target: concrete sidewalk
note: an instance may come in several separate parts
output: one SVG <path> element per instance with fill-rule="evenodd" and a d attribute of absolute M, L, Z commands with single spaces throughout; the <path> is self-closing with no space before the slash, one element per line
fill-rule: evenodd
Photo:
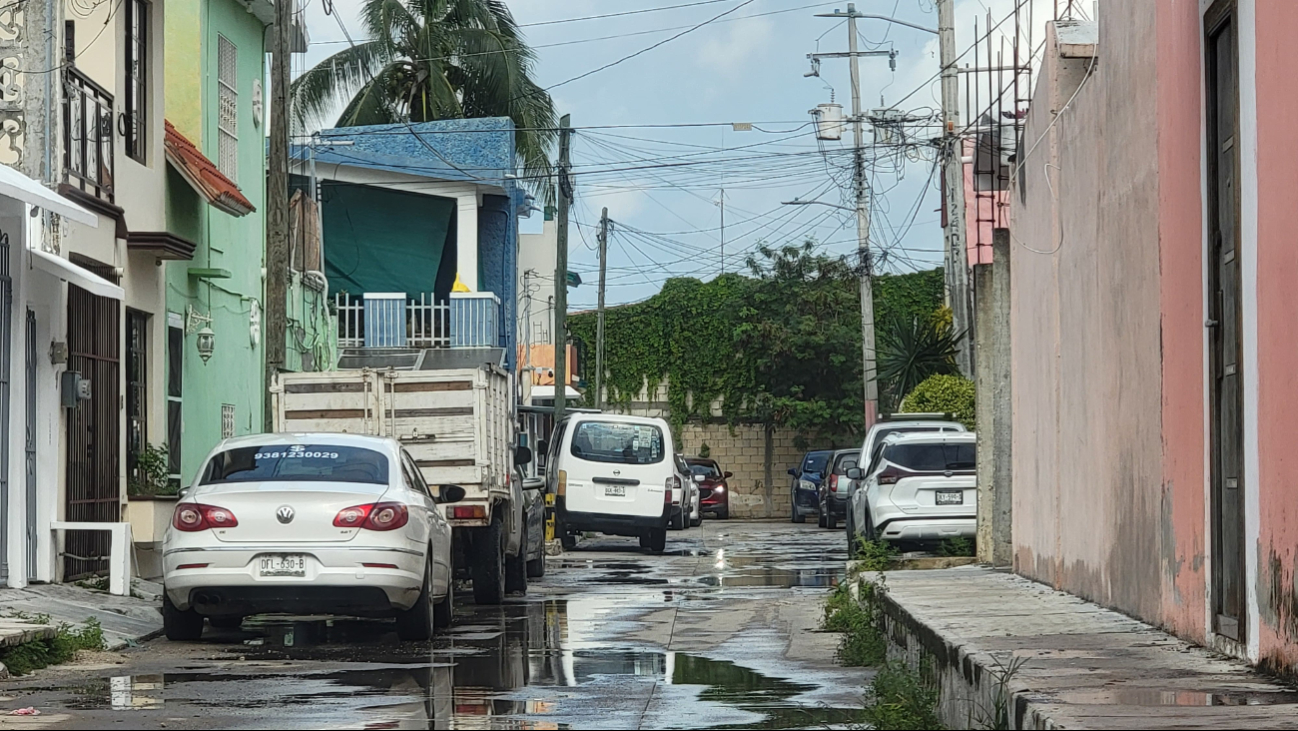
<path fill-rule="evenodd" d="M 157 584 L 136 580 L 136 596 L 123 597 L 70 584 L 33 585 L 23 589 L 0 589 L 0 645 L 15 644 L 53 633 L 53 628 L 61 624 L 80 625 L 92 617 L 98 620 L 103 629 L 108 649 L 117 649 L 132 643 L 157 636 L 163 630 L 160 609 L 160 589 Z M 14 620 L 39 616 L 49 615 L 51 628 Z"/>
<path fill-rule="evenodd" d="M 1139 621 L 1011 574 L 978 566 L 939 570 L 887 572 L 883 606 L 892 654 L 916 663 L 926 657 L 940 680 L 943 714 L 949 728 L 983 727 L 1000 695 L 1007 703 L 1011 728 L 1125 729 L 1134 728 L 1217 729 L 1298 729 L 1298 692 L 1238 662 L 1190 645 Z M 1006 683 L 997 680 L 1016 658 L 1023 663 Z"/>

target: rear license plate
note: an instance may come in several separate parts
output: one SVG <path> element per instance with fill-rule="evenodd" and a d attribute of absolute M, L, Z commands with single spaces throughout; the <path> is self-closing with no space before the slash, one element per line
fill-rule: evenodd
<path fill-rule="evenodd" d="M 963 505 L 963 491 L 959 490 L 937 490 L 935 493 L 935 505 Z"/>
<path fill-rule="evenodd" d="M 604 487 L 604 493 L 606 497 L 625 497 L 625 486 L 617 485 L 610 485 Z"/>
<path fill-rule="evenodd" d="M 259 574 L 263 577 L 305 577 L 305 555 L 295 554 L 276 554 L 274 555 L 264 555 L 259 558 Z"/>

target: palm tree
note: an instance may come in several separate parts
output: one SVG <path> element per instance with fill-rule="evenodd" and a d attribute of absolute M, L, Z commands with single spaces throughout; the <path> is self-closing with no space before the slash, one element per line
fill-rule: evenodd
<path fill-rule="evenodd" d="M 924 319 L 895 316 L 879 333 L 879 357 L 878 380 L 886 385 L 891 405 L 896 405 L 918 385 L 933 374 L 958 374 L 955 358 L 958 346 L 965 334 L 954 332 L 950 321 L 937 318 Z"/>
<path fill-rule="evenodd" d="M 516 149 L 523 166 L 524 178 L 549 201 L 551 197 L 549 152 L 556 134 L 556 116 L 550 95 L 530 78 L 536 55 L 523 41 L 517 25 L 503 0 L 364 0 L 361 16 L 368 40 L 351 45 L 295 79 L 291 91 L 295 122 L 300 128 L 326 123 L 323 117 L 341 101 L 347 101 L 334 126 L 349 126 L 495 116 L 510 116 L 516 128 Z"/>

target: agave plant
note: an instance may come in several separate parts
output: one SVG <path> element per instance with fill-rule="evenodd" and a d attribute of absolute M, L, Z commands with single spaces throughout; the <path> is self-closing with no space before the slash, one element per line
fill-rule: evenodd
<path fill-rule="evenodd" d="M 551 97 L 531 77 L 536 54 L 523 41 L 517 25 L 504 0 L 365 0 L 360 14 L 367 40 L 345 48 L 299 76 L 292 84 L 291 99 L 295 123 L 302 129 L 329 123 L 324 116 L 345 101 L 334 127 L 496 116 L 510 117 L 516 128 L 516 145 L 525 178 L 549 201 L 550 151 L 556 135 L 556 117 Z"/>
<path fill-rule="evenodd" d="M 896 399 L 911 392 L 915 387 L 932 375 L 958 373 L 955 358 L 963 333 L 955 334 L 949 320 L 910 318 L 895 318 L 879 333 L 879 359 L 878 379 L 887 384 L 889 393 Z"/>

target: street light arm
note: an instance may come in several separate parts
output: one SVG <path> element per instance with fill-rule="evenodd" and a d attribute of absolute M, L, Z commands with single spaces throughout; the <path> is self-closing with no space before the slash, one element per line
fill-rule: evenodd
<path fill-rule="evenodd" d="M 854 13 L 855 18 L 883 20 L 889 22 L 909 27 L 918 30 L 934 34 L 938 34 L 937 30 L 895 18 L 873 14 Z M 848 13 L 840 13 L 820 14 L 815 17 L 848 17 Z"/>
<path fill-rule="evenodd" d="M 796 200 L 782 202 L 782 205 L 809 205 L 816 204 L 823 205 L 849 212 L 855 212 L 855 209 L 827 202 L 815 200 L 804 201 L 795 199 Z"/>

